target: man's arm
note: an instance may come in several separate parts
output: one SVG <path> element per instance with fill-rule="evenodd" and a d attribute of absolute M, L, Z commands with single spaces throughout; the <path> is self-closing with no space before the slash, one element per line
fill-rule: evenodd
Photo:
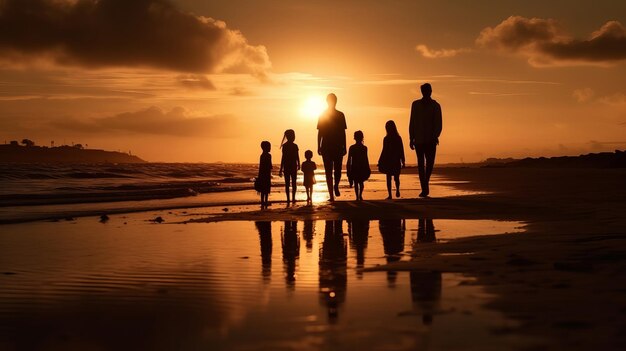
<path fill-rule="evenodd" d="M 403 143 L 401 137 L 399 145 L 400 143 L 401 160 L 401 164 L 404 169 L 406 163 L 405 162 L 405 156 Z"/>
<path fill-rule="evenodd" d="M 442 114 L 441 107 L 438 103 L 437 105 L 435 119 L 434 124 L 435 122 L 434 129 L 437 144 L 439 144 L 439 136 L 441 135 L 442 129 Z"/>
<path fill-rule="evenodd" d="M 317 142 L 318 155 L 321 155 L 321 145 L 323 140 L 322 139 L 321 133 L 318 129 Z"/>
<path fill-rule="evenodd" d="M 415 138 L 414 133 L 416 113 L 415 108 L 415 102 L 413 102 L 411 106 L 410 118 L 409 129 L 409 139 L 411 151 L 415 148 L 414 142 Z"/>
<path fill-rule="evenodd" d="M 346 155 L 347 148 L 346 141 L 346 135 L 347 125 L 345 117 L 346 116 L 342 113 L 341 115 L 343 119 L 343 124 L 342 143 L 342 156 Z"/>

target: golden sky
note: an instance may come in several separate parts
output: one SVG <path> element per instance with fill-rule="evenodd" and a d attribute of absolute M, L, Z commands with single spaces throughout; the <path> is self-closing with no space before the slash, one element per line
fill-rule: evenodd
<path fill-rule="evenodd" d="M 386 120 L 395 119 L 407 147 L 408 163 L 416 163 L 408 148 L 408 120 L 410 103 L 419 96 L 419 84 L 431 82 L 435 99 L 442 105 L 444 126 L 438 153 L 439 162 L 470 162 L 492 157 L 512 157 L 570 155 L 626 148 L 626 2 L 614 0 L 576 1 L 421 1 L 399 0 L 296 1 L 108 0 L 0 0 L 0 142 L 29 138 L 42 145 L 80 143 L 96 148 L 130 151 L 149 161 L 184 162 L 257 162 L 260 142 L 269 139 L 277 156 L 284 129 L 294 129 L 300 150 L 315 149 L 316 114 L 326 94 L 333 91 L 339 98 L 337 108 L 346 114 L 349 141 L 356 130 L 363 130 L 372 161 L 378 160 Z"/>

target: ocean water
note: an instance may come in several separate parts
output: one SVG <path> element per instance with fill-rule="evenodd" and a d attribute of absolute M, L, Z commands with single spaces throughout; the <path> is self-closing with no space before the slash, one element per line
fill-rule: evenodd
<path fill-rule="evenodd" d="M 117 201 L 162 199 L 193 196 L 206 193 L 243 190 L 251 188 L 251 179 L 257 175 L 257 166 L 250 164 L 210 164 L 148 163 L 146 164 L 79 164 L 75 165 L 53 164 L 0 164 L 0 206 L 33 205 L 42 205 Z"/>
<path fill-rule="evenodd" d="M 62 219 L 79 216 L 145 211 L 150 210 L 201 207 L 213 207 L 219 210 L 224 207 L 255 205 L 260 199 L 253 189 L 253 179 L 257 174 L 257 164 L 205 164 L 150 163 L 146 164 L 108 164 L 58 165 L 36 164 L 21 165 L 17 164 L 0 164 L 0 224 L 38 220 Z M 434 174 L 431 180 L 431 195 L 438 197 L 465 195 L 478 193 L 454 188 L 454 182 Z M 370 180 L 366 182 L 364 196 L 365 200 L 381 200 L 387 197 L 384 175 L 373 172 Z M 420 191 L 417 174 L 403 174 L 401 188 L 403 198 L 416 198 Z M 323 169 L 317 169 L 313 200 L 315 204 L 327 201 L 328 197 Z M 275 172 L 270 200 L 276 202 L 285 201 L 284 182 Z M 340 188 L 343 195 L 337 200 L 355 200 L 344 173 Z M 297 199 L 305 200 L 301 172 L 298 176 L 298 188 Z"/>

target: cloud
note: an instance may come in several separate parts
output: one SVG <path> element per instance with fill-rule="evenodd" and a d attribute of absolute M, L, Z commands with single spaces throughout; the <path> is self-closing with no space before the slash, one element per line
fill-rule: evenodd
<path fill-rule="evenodd" d="M 622 93 L 613 93 L 615 94 L 605 96 L 598 98 L 598 101 L 604 104 L 614 106 L 626 106 L 626 94 Z"/>
<path fill-rule="evenodd" d="M 431 59 L 442 58 L 447 58 L 456 56 L 462 53 L 470 52 L 471 50 L 466 48 L 454 49 L 438 49 L 440 50 L 428 48 L 426 45 L 421 44 L 416 46 L 415 50 L 423 56 L 423 57 Z"/>
<path fill-rule="evenodd" d="M 594 32 L 586 39 L 576 39 L 567 34 L 555 19 L 528 18 L 517 16 L 511 16 L 496 26 L 483 29 L 476 40 L 476 44 L 480 47 L 517 54 L 527 57 L 529 63 L 535 67 L 550 66 L 575 65 L 595 65 L 606 66 L 615 64 L 620 61 L 626 60 L 626 29 L 619 21 L 608 21 L 598 30 Z"/>
<path fill-rule="evenodd" d="M 614 93 L 607 95 L 601 96 L 597 96 L 593 90 L 588 88 L 574 90 L 572 95 L 578 102 L 583 103 L 588 102 L 599 103 L 605 105 L 611 106 L 620 107 L 626 106 L 626 94 L 619 92 Z"/>
<path fill-rule="evenodd" d="M 595 94 L 593 90 L 589 88 L 586 88 L 582 89 L 575 89 L 572 95 L 579 103 L 583 103 L 591 100 L 591 99 L 594 95 Z"/>
<path fill-rule="evenodd" d="M 517 96 L 527 96 L 534 95 L 536 94 L 530 93 L 516 93 L 496 92 L 485 92 L 472 91 L 468 92 L 469 95 L 490 96 L 498 97 Z"/>
<path fill-rule="evenodd" d="M 448 82 L 460 82 L 505 84 L 520 85 L 560 85 L 560 83 L 549 81 L 522 80 L 510 79 L 504 79 L 489 77 L 482 77 L 478 76 L 474 77 L 468 76 L 446 75 L 437 75 L 435 76 L 426 76 L 421 79 L 394 79 L 366 80 L 355 81 L 354 84 L 361 85 L 378 85 L 382 86 L 389 85 L 414 85 L 426 83 L 441 82 L 441 83 Z"/>
<path fill-rule="evenodd" d="M 187 75 L 181 75 L 177 77 L 177 82 L 182 86 L 189 89 L 198 90 L 216 90 L 215 86 L 205 75 L 199 75 L 189 74 Z"/>
<path fill-rule="evenodd" d="M 237 96 L 252 96 L 253 94 L 251 91 L 243 87 L 235 87 L 230 90 L 230 95 Z"/>
<path fill-rule="evenodd" d="M 162 135 L 184 137 L 229 137 L 237 135 L 239 124 L 232 116 L 220 116 L 198 117 L 191 116 L 187 110 L 181 107 L 176 107 L 168 111 L 154 106 L 134 112 L 128 112 L 106 117 L 90 119 L 86 121 L 81 121 L 74 119 L 68 119 L 52 122 L 53 126 L 59 129 L 77 131 L 87 133 L 99 133 L 124 132 L 128 133 Z"/>
<path fill-rule="evenodd" d="M 626 146 L 626 141 L 600 141 L 592 140 L 588 142 L 588 144 L 589 148 L 593 151 L 603 151 L 618 148 L 622 148 Z"/>
<path fill-rule="evenodd" d="M 271 65 L 265 46 L 251 46 L 241 32 L 228 28 L 224 22 L 183 12 L 166 0 L 0 0 L 0 56 L 15 63 L 39 61 L 52 62 L 59 65 L 94 68 L 109 67 L 148 67 L 188 73 L 207 73 L 228 72 L 252 74 L 264 79 Z"/>

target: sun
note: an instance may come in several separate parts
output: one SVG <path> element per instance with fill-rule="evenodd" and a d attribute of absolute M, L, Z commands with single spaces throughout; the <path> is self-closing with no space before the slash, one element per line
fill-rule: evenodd
<path fill-rule="evenodd" d="M 322 96 L 308 96 L 303 102 L 300 109 L 301 116 L 311 119 L 318 118 L 327 107 L 325 100 Z"/>

